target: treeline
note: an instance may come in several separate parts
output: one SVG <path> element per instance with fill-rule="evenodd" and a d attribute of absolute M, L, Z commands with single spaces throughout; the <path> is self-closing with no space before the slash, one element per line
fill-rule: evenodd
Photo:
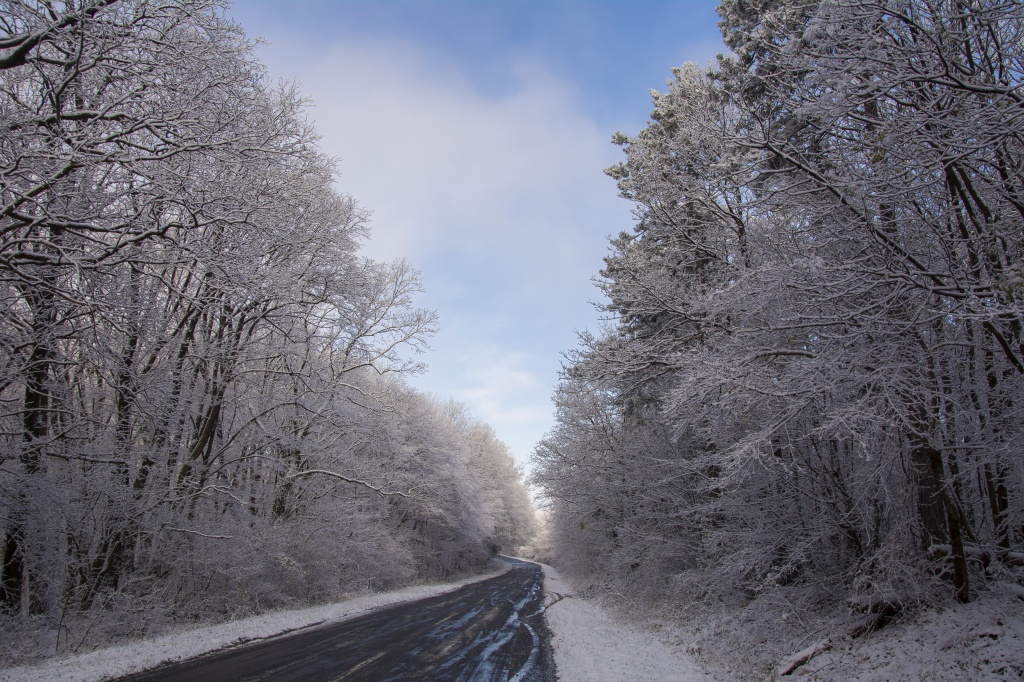
<path fill-rule="evenodd" d="M 419 276 L 403 262 L 380 263 L 359 256 L 366 218 L 349 198 L 335 193 L 333 161 L 322 154 L 293 87 L 270 85 L 246 38 L 216 0 L 91 0 L 58 2 L 0 2 L 0 327 L 0 610 L 9 617 L 33 617 L 50 631 L 48 647 L 79 646 L 97 613 L 114 614 L 102 622 L 141 632 L 158 620 L 220 617 L 478 570 L 498 547 L 515 547 L 529 533 L 533 514 L 518 470 L 505 446 L 456 404 L 436 402 L 402 383 L 436 324 L 434 313 L 414 307 Z"/>
<path fill-rule="evenodd" d="M 1020 582 L 1024 531 L 1024 4 L 963 0 L 724 0 L 719 7 L 722 33 L 732 53 L 705 69 L 691 64 L 675 69 L 666 93 L 654 93 L 650 124 L 635 137 L 616 135 L 626 160 L 608 171 L 637 212 L 634 231 L 615 238 L 600 279 L 610 323 L 571 354 L 556 396 L 557 425 L 535 449 L 536 481 L 549 499 L 559 567 L 623 594 L 629 586 L 677 603 L 731 604 L 762 595 L 782 595 L 778 615 L 853 598 L 853 604 L 907 603 L 944 593 L 964 603 L 990 578 Z"/>

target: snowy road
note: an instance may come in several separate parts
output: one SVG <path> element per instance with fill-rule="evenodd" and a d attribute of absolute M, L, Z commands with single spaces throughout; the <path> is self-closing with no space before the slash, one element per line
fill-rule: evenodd
<path fill-rule="evenodd" d="M 263 642 L 219 652 L 124 678 L 121 682 L 181 682 L 200 679 L 212 682 L 272 680 L 312 682 L 332 680 L 463 680 L 503 682 L 547 682 L 555 679 L 548 634 L 543 615 L 542 573 L 539 565 L 507 558 L 514 566 L 508 572 L 439 596 L 402 604 L 345 622 L 308 629 Z"/>

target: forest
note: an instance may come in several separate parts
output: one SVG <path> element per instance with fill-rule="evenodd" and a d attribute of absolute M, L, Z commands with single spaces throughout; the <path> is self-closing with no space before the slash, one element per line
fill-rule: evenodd
<path fill-rule="evenodd" d="M 556 423 L 535 449 L 530 483 L 543 501 L 551 560 L 566 577 L 603 598 L 630 598 L 688 618 L 717 613 L 755 669 L 827 626 L 860 637 L 913 610 L 971 603 L 991 589 L 1024 596 L 1024 4 L 1016 0 L 720 0 L 720 27 L 728 52 L 706 66 L 689 63 L 672 69 L 665 91 L 653 91 L 650 121 L 636 135 L 614 134 L 623 160 L 607 170 L 636 219 L 615 237 L 597 279 L 605 323 L 568 352 L 555 397 Z M 368 213 L 341 190 L 335 160 L 322 153 L 297 85 L 272 82 L 224 0 L 0 0 L 0 633 L 0 662 L 81 650 L 187 623 L 207 622 L 479 572 L 496 552 L 528 544 L 536 530 L 530 496 L 508 447 L 464 405 L 418 392 L 409 384 L 440 321 L 416 304 L 424 285 L 412 264 L 371 260 L 359 251 L 371 236 Z"/>
<path fill-rule="evenodd" d="M 415 307 L 421 279 L 408 263 L 370 261 L 358 251 L 369 235 L 366 213 L 335 187 L 335 161 L 321 153 L 296 86 L 271 83 L 243 31 L 228 19 L 220 0 L 11 0 L 0 3 L 0 616 L 2 658 L 21 653 L 20 647 L 53 654 L 159 630 L 167 624 L 227 619 L 272 608 L 323 602 L 343 595 L 478 572 L 498 549 L 519 546 L 532 534 L 533 510 L 517 464 L 495 433 L 460 404 L 419 393 L 405 383 L 438 323 L 434 312 Z"/>
<path fill-rule="evenodd" d="M 614 238 L 598 280 L 606 324 L 568 353 L 556 395 L 557 423 L 535 450 L 533 480 L 548 501 L 554 559 L 562 571 L 608 595 L 638 594 L 684 614 L 713 611 L 737 614 L 734 625 L 756 631 L 749 646 L 774 655 L 805 639 L 817 613 L 840 614 L 855 635 L 875 630 L 902 609 L 969 601 L 998 582 L 1020 591 L 1024 572 L 1024 4 L 1003 0 L 721 0 L 719 25 L 730 52 L 705 68 L 691 63 L 675 68 L 664 92 L 654 91 L 650 122 L 635 136 L 615 134 L 624 159 L 606 171 L 635 210 L 636 225 Z"/>

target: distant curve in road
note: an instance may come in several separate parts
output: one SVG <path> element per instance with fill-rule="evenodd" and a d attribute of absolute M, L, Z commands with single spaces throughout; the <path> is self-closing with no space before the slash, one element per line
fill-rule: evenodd
<path fill-rule="evenodd" d="M 548 629 L 543 610 L 542 573 L 538 564 L 503 558 L 514 566 L 505 573 L 435 597 L 399 604 L 349 621 L 312 627 L 270 639 L 212 653 L 123 678 L 118 682 L 292 682 L 406 681 L 471 682 L 552 682 L 556 679 Z"/>

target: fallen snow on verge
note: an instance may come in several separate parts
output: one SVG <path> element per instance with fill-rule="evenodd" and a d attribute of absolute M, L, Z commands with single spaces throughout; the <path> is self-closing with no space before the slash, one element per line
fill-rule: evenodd
<path fill-rule="evenodd" d="M 492 577 L 512 567 L 505 563 L 502 568 L 454 583 L 414 586 L 395 591 L 364 596 L 338 603 L 292 611 L 274 612 L 221 624 L 196 628 L 84 654 L 57 658 L 40 664 L 0 670 L 0 682 L 32 682 L 43 680 L 54 682 L 99 682 L 150 669 L 162 664 L 185 660 L 213 651 L 319 624 L 348 620 L 391 605 L 446 593 L 465 585 Z"/>
<path fill-rule="evenodd" d="M 634 681 L 711 682 L 712 678 L 702 671 L 690 656 L 661 642 L 654 633 L 640 630 L 623 622 L 594 601 L 574 596 L 572 590 L 551 567 L 542 565 L 545 573 L 544 587 L 546 595 L 548 624 L 552 632 L 552 644 L 559 682 L 627 682 Z"/>
<path fill-rule="evenodd" d="M 1024 606 L 1013 590 L 1000 590 L 998 584 L 995 590 L 979 593 L 970 604 L 950 604 L 946 609 L 927 611 L 888 626 L 877 632 L 854 640 L 842 639 L 832 642 L 829 649 L 820 651 L 783 680 L 886 682 L 927 680 L 935 682 L 968 680 L 991 682 L 1024 679 Z"/>

